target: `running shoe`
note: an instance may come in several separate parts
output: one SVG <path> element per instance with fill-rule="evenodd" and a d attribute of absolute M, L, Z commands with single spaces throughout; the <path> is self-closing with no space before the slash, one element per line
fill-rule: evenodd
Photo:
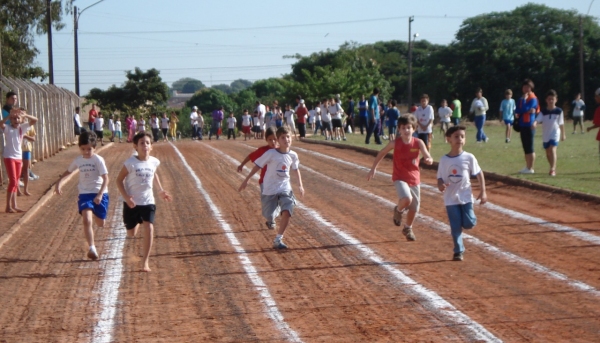
<path fill-rule="evenodd" d="M 348 139 L 345 137 L 344 136 L 343 141 L 346 141 Z"/>
<path fill-rule="evenodd" d="M 411 227 L 407 227 L 405 226 L 402 232 L 404 232 L 403 233 L 408 241 L 416 241 L 416 237 L 413 232 Z"/>
<path fill-rule="evenodd" d="M 276 225 L 275 222 L 270 222 L 269 221 L 265 222 L 265 223 L 268 229 L 272 230 L 275 229 Z"/>
<path fill-rule="evenodd" d="M 87 257 L 92 260 L 98 260 L 99 256 L 95 248 L 90 248 L 87 254 Z"/>
<path fill-rule="evenodd" d="M 278 249 L 286 249 L 289 247 L 281 240 L 283 239 L 275 239 L 273 243 L 273 248 Z"/>
<path fill-rule="evenodd" d="M 393 221 L 396 226 L 401 226 L 403 211 L 401 212 L 398 211 L 398 207 L 396 206 L 395 205 L 394 210 Z"/>
<path fill-rule="evenodd" d="M 549 175 L 552 176 L 556 176 L 556 171 L 554 170 L 550 170 Z"/>
<path fill-rule="evenodd" d="M 529 169 L 525 167 L 524 169 L 523 167 L 523 169 L 519 171 L 519 173 L 524 174 L 534 174 L 534 170 L 533 169 Z"/>
<path fill-rule="evenodd" d="M 505 143 L 509 143 L 510 141 L 510 139 L 508 138 L 506 138 Z"/>
<path fill-rule="evenodd" d="M 489 140 L 489 137 L 486 137 L 484 141 L 486 144 Z"/>
<path fill-rule="evenodd" d="M 463 253 L 454 253 L 453 258 L 454 261 L 463 261 L 464 258 Z"/>

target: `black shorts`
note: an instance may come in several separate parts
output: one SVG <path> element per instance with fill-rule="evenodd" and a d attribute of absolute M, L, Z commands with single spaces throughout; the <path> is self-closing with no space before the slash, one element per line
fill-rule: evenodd
<path fill-rule="evenodd" d="M 534 142 L 535 130 L 530 127 L 521 127 L 520 135 L 523 149 L 525 154 L 530 154 L 534 153 Z"/>
<path fill-rule="evenodd" d="M 103 131 L 95 131 L 97 138 L 98 138 L 102 139 L 103 137 Z"/>
<path fill-rule="evenodd" d="M 331 132 L 332 130 L 331 122 L 323 121 L 322 122 L 322 130 L 325 130 Z"/>
<path fill-rule="evenodd" d="M 342 120 L 340 119 L 332 119 L 331 123 L 332 123 L 333 128 L 342 128 Z"/>
<path fill-rule="evenodd" d="M 133 229 L 139 224 L 143 222 L 148 222 L 152 223 L 154 222 L 156 207 L 155 205 L 138 205 L 131 209 L 125 202 L 123 205 L 123 221 L 125 225 L 127 230 Z"/>
<path fill-rule="evenodd" d="M 422 140 L 424 142 L 425 146 L 428 146 L 429 142 L 429 133 L 418 133 L 418 138 Z"/>

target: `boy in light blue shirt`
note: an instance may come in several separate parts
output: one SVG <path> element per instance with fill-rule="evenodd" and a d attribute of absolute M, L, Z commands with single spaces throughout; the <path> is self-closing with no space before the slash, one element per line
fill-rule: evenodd
<path fill-rule="evenodd" d="M 500 109 L 500 113 L 506 126 L 505 141 L 507 143 L 509 143 L 511 138 L 512 128 L 514 121 L 514 113 L 516 106 L 514 99 L 512 99 L 512 90 L 508 89 L 505 92 L 505 99 L 501 102 Z"/>

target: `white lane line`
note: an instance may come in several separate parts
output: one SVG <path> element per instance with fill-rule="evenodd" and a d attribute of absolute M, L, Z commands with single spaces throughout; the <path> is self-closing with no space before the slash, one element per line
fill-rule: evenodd
<path fill-rule="evenodd" d="M 490 202 L 487 202 L 485 207 L 489 209 L 529 223 L 551 228 L 560 232 L 563 232 L 576 238 L 593 244 L 600 245 L 600 237 L 580 230 L 575 228 L 554 223 L 550 223 L 543 219 L 525 214 L 520 212 L 508 209 Z M 302 148 L 294 147 L 294 149 L 300 150 L 309 154 L 332 160 L 342 164 L 350 166 L 361 170 L 370 171 L 370 168 L 365 167 L 334 157 Z M 439 194 L 438 188 L 421 182 L 421 188 L 434 195 Z M 378 171 L 377 174 L 387 177 L 391 177 L 391 174 L 384 173 Z"/>
<path fill-rule="evenodd" d="M 478 246 L 495 255 L 501 257 L 510 262 L 520 264 L 546 276 L 565 283 L 570 286 L 580 291 L 588 292 L 596 296 L 600 296 L 600 291 L 593 287 L 581 281 L 571 279 L 567 276 L 537 263 L 521 257 L 509 252 L 504 251 L 477 238 L 466 233 L 463 233 L 463 239 L 474 245 Z M 392 210 L 396 205 L 394 202 L 357 187 L 340 181 L 324 175 L 308 167 L 303 165 L 301 169 L 306 170 L 339 186 L 353 191 L 387 206 Z M 417 214 L 419 218 L 430 224 L 431 227 L 439 231 L 450 233 L 450 229 L 449 225 L 430 217 L 421 214 Z"/>
<path fill-rule="evenodd" d="M 119 291 L 123 270 L 123 249 L 126 238 L 126 231 L 121 219 L 123 202 L 118 200 L 109 227 L 112 233 L 104 252 L 100 264 L 100 269 L 104 270 L 104 276 L 99 291 L 101 312 L 97 323 L 94 328 L 91 341 L 93 343 L 108 343 L 113 342 L 113 334 L 115 323 L 115 317 L 119 295 Z"/>
<path fill-rule="evenodd" d="M 421 299 L 420 304 L 429 311 L 444 317 L 450 321 L 455 325 L 463 326 L 468 333 L 470 340 L 474 341 L 497 342 L 502 342 L 499 338 L 495 336 L 481 325 L 473 320 L 468 316 L 460 311 L 447 301 L 433 291 L 428 289 L 411 278 L 395 267 L 391 266 L 371 249 L 363 243 L 344 231 L 336 227 L 321 216 L 318 211 L 304 205 L 300 201 L 296 200 L 298 208 L 308 214 L 308 217 L 319 223 L 323 227 L 330 229 L 344 241 L 356 248 L 362 253 L 364 257 L 386 270 L 400 282 L 403 291 Z M 228 155 L 223 153 L 208 145 L 205 145 L 211 149 L 218 152 L 221 157 L 224 157 L 234 165 L 239 165 L 240 162 Z M 302 169 L 307 169 L 303 165 Z"/>
<path fill-rule="evenodd" d="M 202 185 L 202 183 L 179 150 L 176 146 L 169 142 L 196 183 L 196 187 L 208 204 L 214 216 L 219 223 L 230 243 L 234 248 L 247 275 L 254 285 L 269 316 L 274 322 L 278 330 L 285 336 L 286 340 L 293 342 L 302 342 L 297 332 L 290 328 L 286 322 L 282 314 L 279 310 L 275 301 L 271 295 L 263 279 L 260 277 L 249 256 L 240 243 L 230 226 L 223 217 L 220 211 Z"/>

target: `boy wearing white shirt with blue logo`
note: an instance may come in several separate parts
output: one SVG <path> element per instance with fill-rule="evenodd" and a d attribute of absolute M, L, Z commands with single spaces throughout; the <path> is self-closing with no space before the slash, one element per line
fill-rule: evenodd
<path fill-rule="evenodd" d="M 537 122 L 543 125 L 543 147 L 546 151 L 546 155 L 550 166 L 549 176 L 556 176 L 556 165 L 557 155 L 556 153 L 559 139 L 563 141 L 566 139 L 564 124 L 564 118 L 563 109 L 556 107 L 557 97 L 557 92 L 551 89 L 546 95 L 546 102 L 547 106 L 545 109 L 541 110 L 537 117 Z"/>
<path fill-rule="evenodd" d="M 481 204 L 485 204 L 487 200 L 484 175 L 474 155 L 464 151 L 463 148 L 466 138 L 465 127 L 460 125 L 449 128 L 446 133 L 446 138 L 451 147 L 451 151 L 440 159 L 437 172 L 438 188 L 443 194 L 444 201 L 449 219 L 454 245 L 454 251 L 453 260 L 462 262 L 465 248 L 463 243 L 462 234 L 463 229 L 472 229 L 476 224 L 477 220 L 473 208 L 473 198 L 470 180 L 471 176 L 476 176 L 480 185 L 480 193 L 477 198 Z"/>
<path fill-rule="evenodd" d="M 286 249 L 287 245 L 283 241 L 283 236 L 293 212 L 296 203 L 290 181 L 290 171 L 294 171 L 298 179 L 300 195 L 304 197 L 304 190 L 299 169 L 299 161 L 298 156 L 295 152 L 290 151 L 291 141 L 291 131 L 286 125 L 278 129 L 276 133 L 277 139 L 279 144 L 278 148 L 266 151 L 262 156 L 255 160 L 255 165 L 252 170 L 240 186 L 239 191 L 245 190 L 248 182 L 253 175 L 267 165 L 267 168 L 263 183 L 262 197 L 261 198 L 263 213 L 273 213 L 278 206 L 280 207 L 281 220 L 279 229 L 273 244 L 274 249 Z"/>

